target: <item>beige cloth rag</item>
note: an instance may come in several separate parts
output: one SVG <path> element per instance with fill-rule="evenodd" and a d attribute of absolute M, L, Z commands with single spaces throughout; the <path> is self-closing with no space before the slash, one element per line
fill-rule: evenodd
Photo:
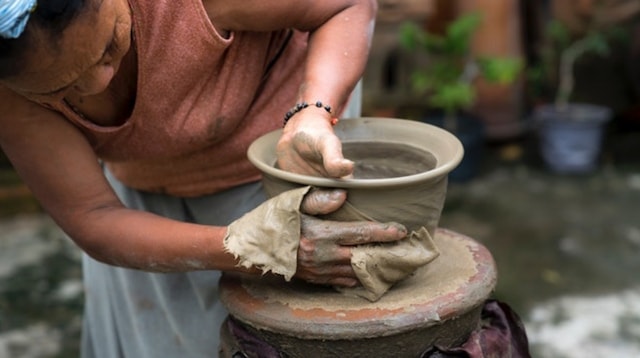
<path fill-rule="evenodd" d="M 253 266 L 257 267 L 265 273 L 270 271 L 282 275 L 288 281 L 292 278 L 296 270 L 301 221 L 300 206 L 304 197 L 310 190 L 309 186 L 288 191 L 274 197 L 229 225 L 224 242 L 225 249 L 239 259 L 239 264 L 247 268 Z M 435 259 L 439 253 L 427 229 L 423 228 L 410 232 L 407 238 L 397 242 L 360 245 L 352 248 L 351 264 L 363 287 L 353 288 L 336 288 L 341 292 L 366 298 L 371 301 L 377 301 L 396 283 L 408 277 L 421 267 Z M 346 201 L 341 209 L 325 217 L 326 219 L 342 221 L 373 221 Z"/>

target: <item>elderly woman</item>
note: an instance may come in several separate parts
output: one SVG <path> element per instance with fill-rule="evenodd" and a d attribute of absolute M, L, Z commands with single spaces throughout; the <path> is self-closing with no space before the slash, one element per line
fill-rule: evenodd
<path fill-rule="evenodd" d="M 343 204 L 346 194 L 340 191 L 309 192 L 299 204 L 299 221 L 292 223 L 298 245 L 292 273 L 286 273 L 237 248 L 251 242 L 267 257 L 281 255 L 273 245 L 261 245 L 275 239 L 264 234 L 261 225 L 278 219 L 271 209 L 280 205 L 277 197 L 265 202 L 258 171 L 249 163 L 244 152 L 256 137 L 283 126 L 283 115 L 288 119 L 279 146 L 279 165 L 285 169 L 307 174 L 335 177 L 350 176 L 354 164 L 342 156 L 340 143 L 332 128 L 364 70 L 376 9 L 375 0 L 244 0 L 2 0 L 0 6 L 0 145 L 44 208 L 84 252 L 86 302 L 82 349 L 83 357 L 213 357 L 217 355 L 219 325 L 226 315 L 217 298 L 219 271 L 238 271 L 258 274 L 268 270 L 316 283 L 347 286 L 359 284 L 350 264 L 350 244 L 400 240 L 407 235 L 402 225 L 367 222 L 327 223 L 312 215 L 331 212 Z"/>

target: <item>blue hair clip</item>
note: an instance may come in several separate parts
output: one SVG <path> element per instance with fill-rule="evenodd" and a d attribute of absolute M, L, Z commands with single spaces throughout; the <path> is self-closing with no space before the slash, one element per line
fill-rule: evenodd
<path fill-rule="evenodd" d="M 37 0 L 0 0 L 0 37 L 7 39 L 16 39 L 23 33 L 25 29 L 30 16 L 37 6 Z"/>

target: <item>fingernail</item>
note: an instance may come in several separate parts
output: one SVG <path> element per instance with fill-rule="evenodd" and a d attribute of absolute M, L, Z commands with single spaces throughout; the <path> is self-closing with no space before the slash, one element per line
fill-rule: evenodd
<path fill-rule="evenodd" d="M 407 232 L 407 230 L 404 225 L 397 223 L 389 223 L 387 227 L 387 230 L 394 230 L 394 229 L 400 234 L 404 236 L 406 236 Z"/>
<path fill-rule="evenodd" d="M 344 194 L 344 190 L 335 189 L 337 190 L 332 190 L 329 195 L 329 198 L 334 201 L 342 200 Z"/>

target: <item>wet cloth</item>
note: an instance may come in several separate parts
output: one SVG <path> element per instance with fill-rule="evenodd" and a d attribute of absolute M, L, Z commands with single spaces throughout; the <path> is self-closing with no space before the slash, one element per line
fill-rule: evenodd
<path fill-rule="evenodd" d="M 218 298 L 218 281 L 220 273 L 216 271 L 201 271 L 185 273 L 152 273 L 115 267 L 100 263 L 85 255 L 83 259 L 84 281 L 86 288 L 85 309 L 82 342 L 82 358 L 121 358 L 125 357 L 146 358 L 172 357 L 191 358 L 218 357 L 219 328 L 227 313 Z M 227 225 L 265 200 L 261 185 L 257 183 L 248 184 L 213 195 L 186 199 L 157 194 L 143 193 L 126 187 L 107 172 L 106 176 L 119 197 L 126 206 L 147 211 L 178 220 L 214 225 Z"/>
<path fill-rule="evenodd" d="M 246 214 L 228 226 L 224 242 L 225 250 L 233 255 L 238 261 L 240 266 L 247 268 L 255 267 L 261 269 L 265 273 L 270 272 L 284 276 L 286 281 L 290 281 L 297 269 L 297 254 L 300 240 L 301 224 L 301 214 L 300 209 L 303 199 L 311 187 L 305 187 L 285 192 L 270 199 L 254 210 Z"/>
<path fill-rule="evenodd" d="M 448 348 L 439 348 L 435 347 L 424 353 L 419 357 L 405 357 L 409 358 L 531 358 L 528 341 L 525 329 L 519 317 L 506 303 L 495 300 L 487 300 L 483 307 L 480 325 L 460 347 Z M 224 357 L 269 358 L 283 358 L 287 356 L 282 354 L 275 348 L 248 331 L 243 325 L 230 316 L 225 322 L 223 333 L 223 345 L 226 349 Z"/>

